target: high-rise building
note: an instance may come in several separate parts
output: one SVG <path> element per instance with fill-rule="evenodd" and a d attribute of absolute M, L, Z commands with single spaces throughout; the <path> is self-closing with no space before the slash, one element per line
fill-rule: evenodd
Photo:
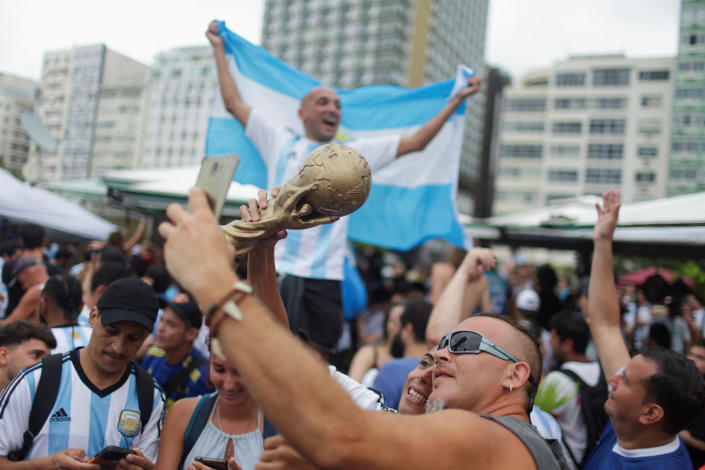
<path fill-rule="evenodd" d="M 45 52 L 41 79 L 42 93 L 39 103 L 39 113 L 42 121 L 57 141 L 57 149 L 53 153 L 44 151 L 34 142 L 31 147 L 29 160 L 24 170 L 29 180 L 46 181 L 81 179 L 96 176 L 98 169 L 109 167 L 109 162 L 119 162 L 120 168 L 132 164 L 137 147 L 131 147 L 132 156 L 126 157 L 124 141 L 134 138 L 137 143 L 142 109 L 134 110 L 135 93 L 141 95 L 148 67 L 138 62 L 108 49 L 104 44 L 84 46 L 78 46 L 68 50 Z M 112 140 L 114 136 L 117 145 L 113 151 Z M 93 154 L 98 143 L 98 154 Z M 101 104 L 104 92 L 106 101 Z M 118 119 L 114 117 L 121 114 L 125 115 Z M 98 132 L 99 121 L 102 130 Z M 97 134 L 101 140 L 96 142 Z"/>
<path fill-rule="evenodd" d="M 211 106 L 217 87 L 217 74 L 211 46 L 206 46 L 177 48 L 157 55 L 153 66 L 150 81 L 149 107 L 141 166 L 148 168 L 158 168 L 198 164 L 204 157 L 205 142 Z"/>
<path fill-rule="evenodd" d="M 464 64 L 481 73 L 485 70 L 484 53 L 488 0 L 266 0 L 261 44 L 273 54 L 300 70 L 331 86 L 346 88 L 382 83 L 408 87 L 414 87 L 454 77 L 458 64 Z M 467 101 L 466 116 L 466 129 L 460 168 L 460 179 L 470 180 L 476 177 L 477 166 L 481 145 L 485 91 Z M 460 194 L 458 204 L 462 212 L 471 212 L 471 198 Z"/>
<path fill-rule="evenodd" d="M 39 83 L 10 74 L 0 73 L 0 165 L 16 174 L 21 174 L 22 167 L 27 160 L 30 143 L 29 138 L 21 122 L 21 116 L 25 113 L 32 113 L 39 94 Z"/>
<path fill-rule="evenodd" d="M 666 192 L 666 182 L 671 124 L 669 112 L 673 93 L 674 58 L 629 59 L 621 55 L 573 56 L 548 69 L 535 71 L 523 77 L 518 86 L 505 90 L 499 138 L 499 164 L 497 175 L 494 213 L 541 207 L 557 199 L 588 194 L 601 194 L 609 188 L 620 188 L 624 203 L 663 197 Z"/>
<path fill-rule="evenodd" d="M 672 127 L 667 190 L 668 195 L 676 195 L 701 191 L 705 191 L 705 0 L 682 0 L 681 7 L 679 42 L 675 73 L 672 118 Z"/>

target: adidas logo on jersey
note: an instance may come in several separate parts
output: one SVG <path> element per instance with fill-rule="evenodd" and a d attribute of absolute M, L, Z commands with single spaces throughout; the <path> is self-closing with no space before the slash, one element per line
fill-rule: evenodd
<path fill-rule="evenodd" d="M 61 408 L 55 412 L 50 418 L 50 422 L 64 422 L 71 421 L 71 419 L 63 408 Z"/>

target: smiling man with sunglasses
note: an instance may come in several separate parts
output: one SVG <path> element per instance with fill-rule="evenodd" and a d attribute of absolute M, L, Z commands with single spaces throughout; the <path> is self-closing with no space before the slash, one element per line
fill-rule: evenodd
<path fill-rule="evenodd" d="M 272 423 L 290 444 L 315 466 L 324 468 L 359 469 L 433 468 L 438 469 L 559 469 L 558 465 L 548 446 L 529 425 L 528 410 L 534 387 L 528 379 L 540 372 L 540 352 L 531 338 L 515 326 L 499 318 L 475 316 L 463 321 L 455 330 L 470 330 L 481 334 L 500 348 L 481 342 L 477 344 L 509 359 L 501 358 L 482 350 L 477 354 L 458 354 L 450 352 L 447 346 L 436 352 L 437 365 L 434 371 L 432 401 L 446 404 L 447 409 L 418 416 L 362 411 L 332 378 L 322 363 L 281 325 L 257 296 L 244 286 L 231 267 L 232 250 L 225 242 L 202 190 L 193 187 L 189 197 L 193 214 L 174 204 L 166 210 L 169 221 L 159 225 L 160 234 L 166 239 L 165 254 L 168 269 L 175 279 L 194 296 L 207 314 L 211 335 L 248 384 L 248 388 Z M 451 340 L 453 349 L 464 348 Z"/>

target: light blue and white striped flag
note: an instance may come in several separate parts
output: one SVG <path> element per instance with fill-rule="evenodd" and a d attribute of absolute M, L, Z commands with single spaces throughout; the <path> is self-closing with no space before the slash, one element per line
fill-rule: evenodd
<path fill-rule="evenodd" d="M 350 216 L 349 239 L 398 250 L 408 250 L 432 238 L 440 238 L 461 247 L 469 244 L 458 218 L 455 202 L 465 108 L 462 104 L 425 150 L 404 156 L 374 173 L 371 193 L 366 203 Z M 471 72 L 466 68 L 459 70 L 457 78 L 414 89 L 407 89 L 390 85 L 375 85 L 339 91 L 342 107 L 341 124 L 336 137 L 341 143 L 356 138 L 390 134 L 406 135 L 413 132 L 439 112 L 454 89 L 455 81 L 465 83 Z M 254 45 L 227 29 L 223 22 L 219 22 L 220 35 L 224 39 L 228 64 L 243 101 L 270 116 L 273 124 L 289 128 L 303 135 L 303 127 L 297 115 L 300 100 L 312 88 L 323 84 L 278 59 L 262 48 Z M 236 153 L 242 158 L 235 176 L 236 181 L 266 188 L 267 174 L 264 163 L 237 120 L 226 111 L 220 93 L 216 93 L 209 124 L 206 145 L 206 156 Z"/>

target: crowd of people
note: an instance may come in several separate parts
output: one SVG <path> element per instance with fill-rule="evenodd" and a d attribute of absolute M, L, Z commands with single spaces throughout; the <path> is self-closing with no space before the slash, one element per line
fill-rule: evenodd
<path fill-rule="evenodd" d="M 117 233 L 83 247 L 49 250 L 43 227 L 27 224 L 1 243 L 3 296 L 0 348 L 0 468 L 98 470 L 109 461 L 120 470 L 209 470 L 363 468 L 689 469 L 705 467 L 705 342 L 703 338 L 705 311 L 688 285 L 652 277 L 637 285 L 615 283 L 612 241 L 620 209 L 619 192 L 609 190 L 598 207 L 590 278 L 569 280 L 548 265 L 533 268 L 516 247 L 501 263 L 490 249 L 476 248 L 427 267 L 388 263 L 374 247 L 363 247 L 357 257 L 358 274 L 344 278 L 346 221 L 299 231 L 282 231 L 258 244 L 242 261 L 225 241 L 203 191 L 193 187 L 189 196 L 191 211 L 170 204 L 159 230 L 164 245 L 139 241 L 145 220 L 129 240 Z M 216 22 L 205 33 L 213 47 L 224 105 L 242 125 L 267 164 L 272 189 L 297 171 L 303 158 L 314 148 L 334 139 L 342 112 L 336 91 L 320 86 L 302 98 L 299 112 L 305 135 L 277 128 L 243 100 L 227 66 Z M 388 136 L 349 143 L 371 159 L 372 171 L 429 143 L 455 108 L 480 88 L 481 78 L 473 77 L 429 123 L 410 136 Z M 256 222 L 271 199 L 265 190 L 240 210 L 244 222 Z"/>

